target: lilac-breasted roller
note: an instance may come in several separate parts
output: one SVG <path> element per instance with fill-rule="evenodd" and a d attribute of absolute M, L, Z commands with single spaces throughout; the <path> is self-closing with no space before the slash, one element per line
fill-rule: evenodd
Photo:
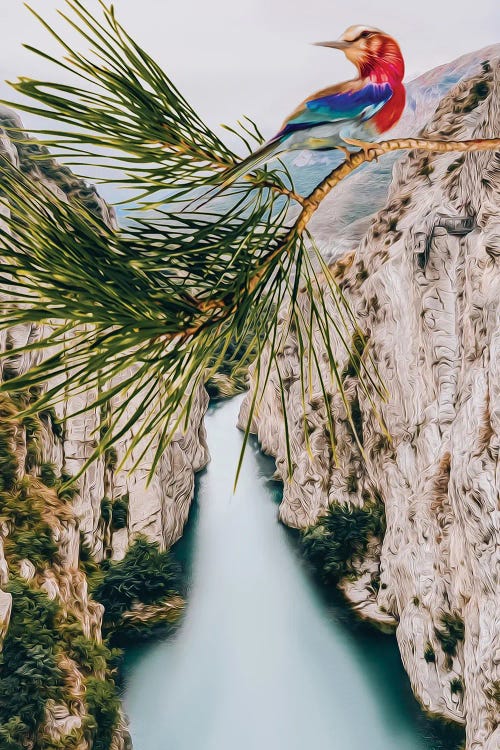
<path fill-rule="evenodd" d="M 319 42 L 318 46 L 330 47 L 343 50 L 346 56 L 357 68 L 359 77 L 321 90 L 304 100 L 285 121 L 277 134 L 259 149 L 235 167 L 228 170 L 223 188 L 281 153 L 294 150 L 321 150 L 357 148 L 367 150 L 379 135 L 390 129 L 400 118 L 405 105 L 405 89 L 402 81 L 404 74 L 404 60 L 398 44 L 391 36 L 374 27 L 357 25 L 349 27 L 337 41 Z"/>

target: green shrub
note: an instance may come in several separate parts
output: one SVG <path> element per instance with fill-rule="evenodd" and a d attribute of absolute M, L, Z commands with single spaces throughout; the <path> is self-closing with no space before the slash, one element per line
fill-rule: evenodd
<path fill-rule="evenodd" d="M 50 490 L 55 489 L 60 499 L 64 500 L 72 498 L 72 492 L 65 495 L 60 486 L 68 479 L 66 475 L 58 478 L 53 464 L 41 463 L 39 481 L 28 475 L 18 480 L 18 465 L 15 453 L 15 425 L 20 425 L 25 429 L 27 452 L 26 464 L 28 468 L 40 462 L 39 440 L 41 435 L 40 421 L 36 415 L 24 415 L 21 422 L 17 410 L 29 406 L 37 394 L 19 390 L 11 399 L 0 397 L 0 518 L 9 524 L 10 532 L 5 542 L 6 553 L 10 564 L 15 564 L 27 557 L 37 568 L 42 569 L 57 559 L 58 547 L 53 538 L 52 530 L 44 517 L 48 508 L 55 509 L 56 497 Z"/>
<path fill-rule="evenodd" d="M 500 705 L 500 680 L 496 680 L 491 683 L 490 684 L 487 689 L 486 692 L 493 701 Z"/>
<path fill-rule="evenodd" d="M 349 426 L 353 433 L 353 437 L 358 440 L 361 446 L 363 446 L 363 419 L 358 395 L 356 394 L 349 403 L 350 415 L 352 421 L 352 425 L 349 421 Z"/>
<path fill-rule="evenodd" d="M 78 492 L 78 487 L 77 483 L 73 481 L 73 476 L 64 471 L 62 471 L 56 487 L 58 496 L 62 501 L 70 503 Z"/>
<path fill-rule="evenodd" d="M 118 454 L 116 448 L 112 446 L 105 450 L 104 457 L 106 468 L 114 472 L 118 464 Z"/>
<path fill-rule="evenodd" d="M 110 563 L 102 581 L 97 585 L 93 592 L 93 597 L 105 607 L 104 624 L 107 629 L 113 630 L 120 627 L 123 614 L 131 609 L 135 603 L 150 604 L 158 603 L 167 597 L 178 593 L 180 582 L 180 568 L 169 551 L 160 552 L 158 545 L 139 537 L 127 552 L 123 560 Z"/>
<path fill-rule="evenodd" d="M 423 176 L 428 176 L 434 172 L 434 166 L 430 163 L 429 156 L 424 156 L 421 162 L 421 165 L 419 170 L 419 174 Z"/>
<path fill-rule="evenodd" d="M 104 643 L 99 643 L 94 640 L 87 637 L 82 632 L 80 623 L 75 623 L 73 627 L 68 628 L 63 636 L 67 638 L 68 648 L 68 653 L 71 658 L 75 660 L 82 672 L 88 676 L 104 674 L 107 672 L 116 668 L 122 655 L 121 651 L 117 649 L 111 649 Z"/>
<path fill-rule="evenodd" d="M 469 95 L 464 102 L 463 112 L 472 112 L 479 104 L 483 100 L 488 96 L 490 89 L 490 85 L 487 81 L 481 80 L 475 82 L 471 88 Z"/>
<path fill-rule="evenodd" d="M 81 628 L 81 623 L 76 619 L 64 624 L 60 631 L 67 646 L 68 655 L 75 661 L 85 677 L 85 702 L 87 713 L 84 724 L 86 733 L 91 739 L 92 750 L 109 750 L 119 718 L 119 702 L 114 681 L 110 675 L 116 668 L 122 653 L 116 649 L 109 649 L 105 643 L 99 643 L 85 636 Z M 85 543 L 81 534 L 80 541 L 80 549 L 94 572 L 98 567 L 92 558 L 89 547 Z"/>
<path fill-rule="evenodd" d="M 40 462 L 40 420 L 35 416 L 24 416 L 21 423 L 26 432 L 28 468 L 40 464 L 38 480 L 29 475 L 18 480 L 15 431 L 18 410 L 30 403 L 29 394 L 19 393 L 16 401 L 0 396 L 0 519 L 8 522 L 9 532 L 4 544 L 7 561 L 11 571 L 9 589 L 13 598 L 11 619 L 0 656 L 0 750 L 20 750 L 24 747 L 71 749 L 81 746 L 81 737 L 78 732 L 54 742 L 42 733 L 47 700 L 63 701 L 68 699 L 64 674 L 58 665 L 59 654 L 66 654 L 73 659 L 86 679 L 86 730 L 92 737 L 94 750 L 109 750 L 114 728 L 119 718 L 119 704 L 112 675 L 120 653 L 86 637 L 76 616 L 64 615 L 57 601 L 50 601 L 43 590 L 11 574 L 21 559 L 27 558 L 40 570 L 57 561 L 59 551 L 49 524 L 51 513 L 65 519 L 65 501 L 70 501 L 77 490 L 76 485 L 66 486 L 71 477 L 63 473 L 59 478 L 54 465 Z M 102 573 L 83 542 L 80 549 L 82 566 L 98 582 L 102 581 Z M 120 528 L 127 516 L 127 498 L 118 500 L 116 508 L 109 504 L 109 522 Z"/>
<path fill-rule="evenodd" d="M 60 440 L 64 439 L 64 431 L 63 424 L 59 420 L 56 415 L 55 411 L 53 407 L 49 407 L 39 412 L 39 418 L 44 422 L 51 426 L 50 427 L 54 436 Z"/>
<path fill-rule="evenodd" d="M 106 525 L 110 524 L 113 531 L 116 531 L 127 527 L 128 521 L 129 497 L 128 493 L 113 500 L 105 496 L 102 498 L 100 508 L 100 514 L 103 521 Z"/>
<path fill-rule="evenodd" d="M 91 677 L 86 680 L 85 700 L 89 716 L 86 720 L 86 726 L 91 731 L 93 740 L 92 745 L 92 750 L 109 750 L 115 729 L 119 720 L 119 710 L 120 704 L 116 694 L 115 683 L 111 680 L 104 680 Z"/>
<path fill-rule="evenodd" d="M 2 430 L 0 433 L 0 491 L 10 491 L 17 478 L 18 463 L 14 455 L 9 451 L 9 447 L 6 445 L 7 441 L 5 435 Z"/>
<path fill-rule="evenodd" d="M 440 643 L 443 652 L 450 658 L 456 655 L 456 650 L 458 642 L 464 640 L 464 622 L 458 613 L 445 613 L 441 618 L 441 627 L 436 627 L 435 632 L 436 636 Z"/>
<path fill-rule="evenodd" d="M 101 501 L 100 508 L 100 515 L 103 521 L 106 525 L 110 523 L 112 515 L 112 502 L 110 498 L 106 496 L 104 496 Z"/>
<path fill-rule="evenodd" d="M 26 446 L 26 452 L 25 467 L 26 471 L 30 471 L 42 461 L 41 434 L 41 422 L 36 414 L 23 415 L 21 423 L 25 430 Z M 30 395 L 22 392 L 19 396 L 19 407 L 24 408 L 30 404 Z"/>
<path fill-rule="evenodd" d="M 127 527 L 128 521 L 129 497 L 128 493 L 114 500 L 112 506 L 112 513 L 111 526 L 114 531 Z"/>
<path fill-rule="evenodd" d="M 358 479 L 357 474 L 354 472 L 348 475 L 346 483 L 347 487 L 347 491 L 352 494 L 357 492 L 358 486 Z"/>
<path fill-rule="evenodd" d="M 63 701 L 67 698 L 67 685 L 57 663 L 58 653 L 65 653 L 75 661 L 85 678 L 86 689 L 85 702 L 87 709 L 86 728 L 93 738 L 92 750 L 109 750 L 112 734 L 119 717 L 119 703 L 111 673 L 116 667 L 121 653 L 83 635 L 81 623 L 73 615 L 63 619 L 57 602 L 49 600 L 46 594 L 21 579 L 12 578 L 8 588 L 13 597 L 12 615 L 0 658 L 0 750 L 19 750 L 30 741 L 35 741 L 35 747 L 79 747 L 76 736 L 64 738 L 64 743 L 51 745 L 44 737 L 37 738 L 44 721 L 46 700 Z"/>
<path fill-rule="evenodd" d="M 305 555 L 324 584 L 334 586 L 345 576 L 353 573 L 353 561 L 366 553 L 371 536 L 382 537 L 385 529 L 383 505 L 377 502 L 371 502 L 361 508 L 338 504 L 332 505 L 325 516 L 320 519 L 316 525 L 306 530 L 302 536 L 302 547 Z"/>
<path fill-rule="evenodd" d="M 15 737 L 17 732 L 22 730 L 29 736 L 34 736 L 44 718 L 45 702 L 49 699 L 60 700 L 63 692 L 63 676 L 57 664 L 56 653 L 58 645 L 56 623 L 58 608 L 56 603 L 49 600 L 45 592 L 32 588 L 27 582 L 13 577 L 7 588 L 13 598 L 11 619 L 0 657 L 0 724 L 6 732 Z"/>
<path fill-rule="evenodd" d="M 427 641 L 427 643 L 424 650 L 424 658 L 427 663 L 435 663 L 436 660 L 435 651 L 431 643 Z"/>
<path fill-rule="evenodd" d="M 448 166 L 447 171 L 449 174 L 457 169 L 463 164 L 465 160 L 465 156 L 461 156 L 454 161 Z"/>
<path fill-rule="evenodd" d="M 462 680 L 459 678 L 453 678 L 450 682 L 450 690 L 452 694 L 463 693 L 464 688 Z"/>
<path fill-rule="evenodd" d="M 26 746 L 26 741 L 30 734 L 30 728 L 21 720 L 19 716 L 15 716 L 0 725 L 0 747 L 4 750 L 18 750 Z"/>
<path fill-rule="evenodd" d="M 48 487 L 53 488 L 58 484 L 58 478 L 56 472 L 56 468 L 53 464 L 45 462 L 41 464 L 40 469 L 40 478 L 44 485 Z"/>
<path fill-rule="evenodd" d="M 50 526 L 43 520 L 43 501 L 40 491 L 33 489 L 32 484 L 33 480 L 29 477 L 25 477 L 17 483 L 17 491 L 4 493 L 0 496 L 1 506 L 1 516 L 10 523 L 11 529 L 9 536 L 5 540 L 5 550 L 10 562 L 18 563 L 21 559 L 28 558 L 37 568 L 42 569 L 57 559 L 58 547 L 54 540 Z"/>
<path fill-rule="evenodd" d="M 93 589 L 97 584 L 101 582 L 103 577 L 100 565 L 95 560 L 93 556 L 92 551 L 88 543 L 86 542 L 82 531 L 80 531 L 79 554 L 79 561 L 81 570 L 86 574 L 90 589 Z"/>
<path fill-rule="evenodd" d="M 12 490 L 17 479 L 18 465 L 17 459 L 15 453 L 15 425 L 12 421 L 15 417 L 17 412 L 12 402 L 7 396 L 1 395 L 0 398 L 0 491 L 8 491 Z"/>
<path fill-rule="evenodd" d="M 72 482 L 73 477 L 69 473 L 62 471 L 58 477 L 56 465 L 46 462 L 41 464 L 40 469 L 40 479 L 46 487 L 55 489 L 59 498 L 64 502 L 71 502 L 74 498 L 78 491 L 77 484 Z"/>
<path fill-rule="evenodd" d="M 370 587 L 375 595 L 377 595 L 379 591 L 381 586 L 380 575 L 380 571 L 376 570 L 370 574 Z"/>
<path fill-rule="evenodd" d="M 349 354 L 349 358 L 342 372 L 342 378 L 351 377 L 349 378 L 357 377 L 361 368 L 361 359 L 366 346 L 366 341 L 363 335 L 359 331 L 355 331 L 351 340 L 351 346 Z"/>
<path fill-rule="evenodd" d="M 25 528 L 21 530 L 16 530 L 15 534 L 9 537 L 6 546 L 17 562 L 24 559 L 28 559 L 34 564 L 35 568 L 42 569 L 55 560 L 58 554 L 58 546 L 54 541 L 50 528 L 44 524 L 40 524 L 33 528 Z M 10 543 L 12 539 L 13 544 Z"/>

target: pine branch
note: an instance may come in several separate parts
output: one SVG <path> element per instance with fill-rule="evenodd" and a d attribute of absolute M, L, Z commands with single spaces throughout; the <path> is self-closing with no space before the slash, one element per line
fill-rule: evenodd
<path fill-rule="evenodd" d="M 373 392 L 383 398 L 385 389 L 372 362 L 352 354 L 352 337 L 363 339 L 352 310 L 322 259 L 310 257 L 315 248 L 306 225 L 329 191 L 362 164 L 390 151 L 413 148 L 437 152 L 500 149 L 500 139 L 456 142 L 404 138 L 375 144 L 368 152 L 353 153 L 306 197 L 299 196 L 283 164 L 276 170 L 255 172 L 231 188 L 224 207 L 192 213 L 185 206 L 209 186 L 224 183 L 224 172 L 236 164 L 238 157 L 207 127 L 156 63 L 133 41 L 102 2 L 102 19 L 93 16 L 80 0 L 66 0 L 73 16 L 61 15 L 79 33 L 90 51 L 82 55 L 39 19 L 66 51 L 63 59 L 32 50 L 77 77 L 75 83 L 65 84 L 20 79 L 14 87 L 37 104 L 25 103 L 20 108 L 51 120 L 39 133 L 40 143 L 65 155 L 76 166 L 93 163 L 116 170 L 104 180 L 133 189 L 149 212 L 132 211 L 124 228 L 112 229 L 71 195 L 67 201 L 31 179 L 4 158 L 0 158 L 1 188 L 7 210 L 0 226 L 1 255 L 0 286 L 5 296 L 0 314 L 0 328 L 37 324 L 41 332 L 38 341 L 0 354 L 4 360 L 27 351 L 42 351 L 31 370 L 1 384 L 0 391 L 42 388 L 41 398 L 28 409 L 33 412 L 87 391 L 96 394 L 81 408 L 101 410 L 105 435 L 89 460 L 94 459 L 135 425 L 135 436 L 128 447 L 137 465 L 150 447 L 155 451 L 151 473 L 178 427 L 185 427 L 198 386 L 214 375 L 230 350 L 232 359 L 256 351 L 258 381 L 249 419 L 274 365 L 284 388 L 287 376 L 282 370 L 281 351 L 291 330 L 295 331 L 304 411 L 306 402 L 306 383 L 314 372 L 330 420 L 329 393 L 339 391 L 356 437 L 356 429 L 343 387 L 342 370 L 329 339 L 334 335 L 358 376 L 359 386 L 373 405 Z M 247 119 L 230 129 L 250 151 L 263 141 L 257 126 Z M 315 347 L 315 332 L 321 337 L 330 367 L 329 378 L 324 375 Z M 335 431 L 330 423 L 331 451 L 335 456 Z M 295 203 L 301 207 L 293 222 L 289 209 Z M 265 345 L 269 351 L 266 368 L 260 361 Z M 298 296 L 306 296 L 307 316 Z M 321 283 L 328 287 L 330 300 L 326 299 Z"/>
<path fill-rule="evenodd" d="M 302 210 L 292 226 L 280 242 L 264 256 L 259 266 L 247 281 L 247 291 L 251 292 L 258 285 L 265 273 L 268 266 L 272 264 L 284 253 L 290 252 L 294 241 L 303 235 L 311 218 L 331 190 L 362 164 L 376 160 L 382 155 L 393 151 L 414 149 L 438 153 L 457 152 L 500 151 L 500 139 L 477 139 L 461 141 L 445 141 L 407 138 L 378 142 L 366 152 L 362 151 L 352 153 L 344 162 L 332 170 L 307 197 L 299 197 L 291 190 L 287 194 L 302 205 Z M 198 308 L 201 314 L 224 309 L 227 305 L 227 300 L 211 300 L 209 304 L 201 304 Z M 193 328 L 177 334 L 183 336 L 196 334 L 197 329 Z"/>
<path fill-rule="evenodd" d="M 367 152 L 361 151 L 354 153 L 328 175 L 312 192 L 303 202 L 303 209 L 295 227 L 298 233 L 302 233 L 310 219 L 328 193 L 342 180 L 364 163 L 374 161 L 384 154 L 394 151 L 415 149 L 438 153 L 461 152 L 470 153 L 480 151 L 500 151 L 500 138 L 486 139 L 476 139 L 460 141 L 445 141 L 433 139 L 432 140 L 417 138 L 399 138 L 386 141 L 376 142 Z"/>

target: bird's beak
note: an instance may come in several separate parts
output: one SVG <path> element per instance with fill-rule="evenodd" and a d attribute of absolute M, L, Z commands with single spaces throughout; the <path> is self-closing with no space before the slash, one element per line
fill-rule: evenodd
<path fill-rule="evenodd" d="M 350 46 L 349 42 L 342 40 L 338 40 L 334 41 L 329 41 L 312 43 L 316 46 L 319 46 L 340 49 L 345 49 Z"/>

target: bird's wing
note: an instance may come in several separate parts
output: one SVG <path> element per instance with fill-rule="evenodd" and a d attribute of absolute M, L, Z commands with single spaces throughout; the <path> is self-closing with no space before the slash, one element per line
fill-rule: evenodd
<path fill-rule="evenodd" d="M 323 90 L 304 101 L 284 123 L 279 135 L 287 135 L 296 131 L 331 122 L 355 119 L 367 120 L 377 113 L 392 96 L 394 91 L 389 83 L 376 83 L 360 79 Z"/>

